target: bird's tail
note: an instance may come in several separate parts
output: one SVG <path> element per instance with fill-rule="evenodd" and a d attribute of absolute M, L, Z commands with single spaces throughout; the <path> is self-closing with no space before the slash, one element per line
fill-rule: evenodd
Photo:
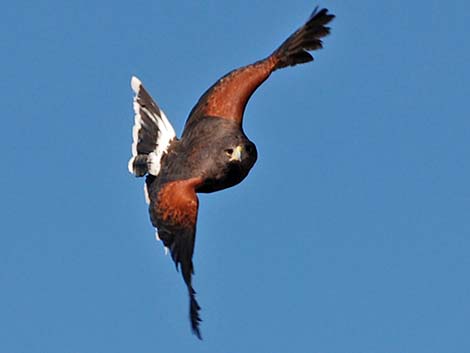
<path fill-rule="evenodd" d="M 157 176 L 160 170 L 160 165 L 162 157 L 166 153 L 169 146 L 176 137 L 175 131 L 162 110 L 158 106 L 144 87 L 138 78 L 132 77 L 131 82 L 131 86 L 135 94 L 133 105 L 135 115 L 134 120 L 133 133 L 132 156 L 128 164 L 128 168 L 131 173 L 138 177 L 142 177 L 146 174 Z"/>
<path fill-rule="evenodd" d="M 328 9 L 322 9 L 318 11 L 318 6 L 313 12 L 306 23 L 288 38 L 279 48 L 275 50 L 272 56 L 275 60 L 275 65 L 274 70 L 286 67 L 309 62 L 314 60 L 313 56 L 307 52 L 319 49 L 323 47 L 321 38 L 327 36 L 330 32 L 330 27 L 324 26 L 336 17 L 332 14 L 328 14 Z"/>

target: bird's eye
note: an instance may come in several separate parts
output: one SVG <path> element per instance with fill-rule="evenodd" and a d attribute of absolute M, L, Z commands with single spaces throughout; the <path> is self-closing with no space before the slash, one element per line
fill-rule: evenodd
<path fill-rule="evenodd" d="M 226 149 L 225 152 L 227 156 L 232 156 L 233 154 L 233 149 L 229 148 L 231 149 Z"/>
<path fill-rule="evenodd" d="M 252 151 L 253 150 L 251 145 L 247 145 L 246 147 L 245 145 L 245 150 L 247 153 L 251 153 Z"/>

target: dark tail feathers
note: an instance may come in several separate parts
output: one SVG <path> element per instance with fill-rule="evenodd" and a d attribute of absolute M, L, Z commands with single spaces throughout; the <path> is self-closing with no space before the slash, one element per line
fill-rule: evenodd
<path fill-rule="evenodd" d="M 307 52 L 319 49 L 323 47 L 321 39 L 330 33 L 330 28 L 325 26 L 327 24 L 334 19 L 334 15 L 328 13 L 328 9 L 322 9 L 318 12 L 318 6 L 313 12 L 306 23 L 288 38 L 272 55 L 277 58 L 275 69 L 278 69 L 286 67 L 309 62 L 314 60 L 313 56 Z"/>

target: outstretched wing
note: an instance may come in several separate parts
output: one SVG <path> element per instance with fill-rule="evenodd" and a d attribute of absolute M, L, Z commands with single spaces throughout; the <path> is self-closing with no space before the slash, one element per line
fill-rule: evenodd
<path fill-rule="evenodd" d="M 139 79 L 134 76 L 131 80 L 131 86 L 135 94 L 133 106 L 135 114 L 135 120 L 133 128 L 133 133 L 132 156 L 128 164 L 129 171 L 137 177 L 141 177 L 148 173 L 155 176 L 160 172 L 160 161 L 171 143 L 176 137 L 175 131 L 162 110 L 158 106 L 146 90 Z"/>
<path fill-rule="evenodd" d="M 322 48 L 321 38 L 329 34 L 330 29 L 326 26 L 335 16 L 328 13 L 327 8 L 320 11 L 316 7 L 306 23 L 294 33 L 277 49 L 268 57 L 253 64 L 234 70 L 223 77 L 207 90 L 190 113 L 185 128 L 191 125 L 204 116 L 211 116 L 234 120 L 241 125 L 244 111 L 248 100 L 254 92 L 276 69 L 312 61 L 313 57 L 307 52 Z"/>
<path fill-rule="evenodd" d="M 166 183 L 159 187 L 156 193 L 156 199 L 152 198 L 150 205 L 150 215 L 152 222 L 158 231 L 158 235 L 170 252 L 177 269 L 181 268 L 182 275 L 188 289 L 190 301 L 190 317 L 192 329 L 199 339 L 201 336 L 199 328 L 200 318 L 199 313 L 200 307 L 195 298 L 196 293 L 192 286 L 193 263 L 192 259 L 194 248 L 197 216 L 198 210 L 198 199 L 195 190 L 197 186 L 201 184 L 202 178 L 192 178 L 185 180 L 179 180 Z"/>

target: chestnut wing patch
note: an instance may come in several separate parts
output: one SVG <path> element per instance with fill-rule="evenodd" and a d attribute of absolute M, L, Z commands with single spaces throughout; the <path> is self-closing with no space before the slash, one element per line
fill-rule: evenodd
<path fill-rule="evenodd" d="M 200 307 L 195 298 L 195 292 L 192 286 L 193 263 L 192 259 L 194 248 L 196 227 L 198 208 L 198 199 L 195 190 L 197 186 L 201 184 L 201 178 L 192 178 L 185 180 L 181 180 L 169 182 L 161 186 L 157 194 L 156 203 L 151 205 L 150 210 L 152 219 L 158 230 L 159 237 L 163 242 L 166 247 L 170 249 L 171 255 L 177 269 L 181 268 L 183 278 L 187 286 L 190 299 L 190 315 L 192 330 L 201 339 L 199 327 L 200 319 L 199 313 Z"/>
<path fill-rule="evenodd" d="M 274 59 L 270 57 L 268 58 L 232 71 L 217 81 L 213 86 L 208 89 L 191 112 L 186 125 L 205 116 L 210 116 L 223 118 L 236 121 L 241 126 L 243 115 L 247 102 L 256 89 L 267 79 L 273 70 L 275 65 Z"/>
<path fill-rule="evenodd" d="M 328 9 L 320 9 L 316 8 L 305 24 L 295 32 L 274 51 L 271 55 L 264 59 L 232 71 L 220 79 L 205 92 L 191 112 L 186 125 L 187 126 L 205 116 L 218 117 L 236 121 L 241 126 L 245 108 L 248 101 L 257 88 L 268 78 L 273 71 L 289 66 L 305 63 L 313 60 L 313 56 L 308 52 L 322 48 L 322 38 L 330 33 L 330 28 L 326 26 L 335 16 L 328 13 Z"/>

